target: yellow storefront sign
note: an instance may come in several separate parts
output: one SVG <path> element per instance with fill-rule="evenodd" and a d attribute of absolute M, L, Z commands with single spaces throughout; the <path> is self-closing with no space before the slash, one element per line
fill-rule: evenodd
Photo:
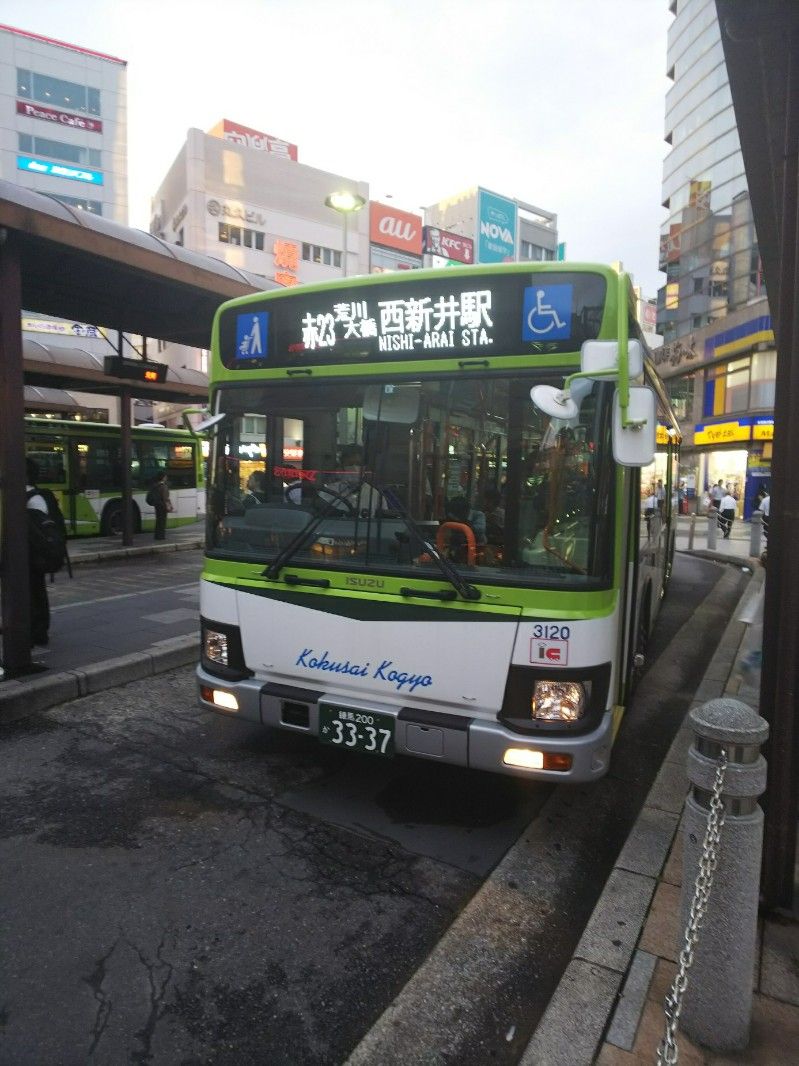
<path fill-rule="evenodd" d="M 721 423 L 697 427 L 694 436 L 694 445 L 715 445 L 746 441 L 751 439 L 752 426 L 742 424 L 737 421 Z"/>
<path fill-rule="evenodd" d="M 762 424 L 757 424 L 752 427 L 752 440 L 773 440 L 774 432 L 773 423 L 766 423 Z"/>

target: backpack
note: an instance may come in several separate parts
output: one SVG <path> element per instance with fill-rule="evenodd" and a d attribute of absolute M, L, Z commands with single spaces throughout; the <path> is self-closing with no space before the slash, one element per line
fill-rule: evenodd
<path fill-rule="evenodd" d="M 32 569 L 43 574 L 53 574 L 61 570 L 66 562 L 71 576 L 71 566 L 68 559 L 66 543 L 66 524 L 56 498 L 51 490 L 34 487 L 27 492 L 27 501 L 37 495 L 43 497 L 48 509 L 46 513 L 36 508 L 27 508 L 28 522 L 29 558 Z"/>
<path fill-rule="evenodd" d="M 157 482 L 150 486 L 145 497 L 145 501 L 147 505 L 154 507 L 164 498 L 160 488 L 160 484 Z"/>

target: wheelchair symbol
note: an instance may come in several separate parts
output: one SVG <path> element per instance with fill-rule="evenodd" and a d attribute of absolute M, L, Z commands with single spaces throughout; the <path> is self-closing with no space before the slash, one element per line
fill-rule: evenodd
<path fill-rule="evenodd" d="M 532 333 L 544 335 L 555 329 L 561 330 L 566 326 L 566 322 L 560 318 L 556 309 L 551 305 L 544 302 L 545 290 L 539 288 L 536 292 L 536 304 L 530 311 L 527 318 L 527 326 Z"/>

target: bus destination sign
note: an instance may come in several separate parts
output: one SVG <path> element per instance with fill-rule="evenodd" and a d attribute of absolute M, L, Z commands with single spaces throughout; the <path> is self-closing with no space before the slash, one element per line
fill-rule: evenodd
<path fill-rule="evenodd" d="M 601 274 L 476 274 L 454 278 L 444 271 L 440 279 L 422 279 L 412 284 L 406 274 L 401 283 L 359 284 L 305 294 L 301 290 L 223 310 L 220 320 L 220 348 L 224 365 L 231 369 L 264 369 L 295 366 L 395 361 L 404 359 L 467 358 L 578 351 L 583 341 L 598 336 L 605 300 L 606 282 Z"/>

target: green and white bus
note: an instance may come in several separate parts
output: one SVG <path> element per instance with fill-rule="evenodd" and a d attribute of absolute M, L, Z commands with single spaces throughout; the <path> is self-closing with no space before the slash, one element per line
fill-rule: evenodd
<path fill-rule="evenodd" d="M 413 271 L 326 283 L 241 298 L 219 308 L 212 332 L 211 406 L 203 425 L 211 437 L 207 543 L 201 587 L 202 646 L 198 677 L 201 702 L 214 710 L 376 756 L 407 755 L 491 771 L 581 783 L 604 775 L 669 576 L 673 550 L 679 431 L 636 324 L 630 279 L 605 266 L 545 263 Z"/>
<path fill-rule="evenodd" d="M 52 489 L 59 501 L 70 535 L 116 535 L 122 532 L 122 479 L 121 430 L 118 425 L 25 416 L 25 452 L 39 467 L 39 485 Z M 156 512 L 145 500 L 147 490 L 161 471 L 166 471 L 174 511 L 167 516 L 167 528 L 195 522 L 205 515 L 204 461 L 201 441 L 190 432 L 152 424 L 134 427 L 131 432 L 132 442 L 131 477 L 132 481 L 134 533 L 154 529 Z"/>

